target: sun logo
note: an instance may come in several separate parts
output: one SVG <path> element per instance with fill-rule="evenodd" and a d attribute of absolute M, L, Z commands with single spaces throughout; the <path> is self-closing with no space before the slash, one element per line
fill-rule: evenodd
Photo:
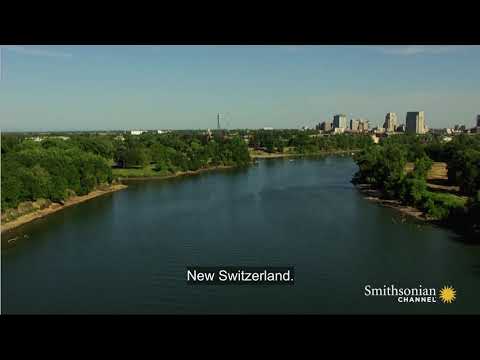
<path fill-rule="evenodd" d="M 445 286 L 440 290 L 439 295 L 440 298 L 443 303 L 452 303 L 456 298 L 456 291 L 453 287 L 449 286 Z"/>

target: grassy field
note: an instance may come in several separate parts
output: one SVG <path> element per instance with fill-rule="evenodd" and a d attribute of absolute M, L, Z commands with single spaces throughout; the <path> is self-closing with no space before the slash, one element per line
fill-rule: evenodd
<path fill-rule="evenodd" d="M 447 164 L 443 162 L 434 162 L 428 174 L 428 180 L 447 180 Z M 414 165 L 412 162 L 406 164 L 406 169 L 407 173 L 413 171 Z"/>
<path fill-rule="evenodd" d="M 260 150 L 257 150 L 250 148 L 249 149 L 250 156 L 253 158 L 279 158 L 284 157 L 312 155 L 314 156 L 317 155 L 340 154 L 350 154 L 359 150 L 337 150 L 323 151 L 319 151 L 312 153 L 306 153 L 304 154 L 296 152 L 294 147 L 285 147 L 283 153 L 275 152 L 271 153 Z"/>
<path fill-rule="evenodd" d="M 128 178 L 131 177 L 155 177 L 168 176 L 173 174 L 167 171 L 158 171 L 154 170 L 154 165 L 148 165 L 148 166 L 141 168 L 140 167 L 136 168 L 113 168 L 112 171 L 114 177 Z"/>
<path fill-rule="evenodd" d="M 469 197 L 459 195 L 459 187 L 457 186 L 448 185 L 447 180 L 448 180 L 447 171 L 447 164 L 443 162 L 434 162 L 428 174 L 427 179 L 427 186 L 431 193 L 435 194 L 435 198 L 441 198 L 450 202 L 456 204 L 460 206 L 464 206 Z M 414 163 L 407 163 L 406 168 L 407 173 L 413 171 Z"/>
<path fill-rule="evenodd" d="M 285 147 L 283 153 L 275 152 L 271 153 L 260 150 L 256 150 L 251 148 L 248 149 L 251 157 L 253 158 L 258 157 L 263 158 L 276 157 L 280 157 L 296 155 L 293 147 Z"/>

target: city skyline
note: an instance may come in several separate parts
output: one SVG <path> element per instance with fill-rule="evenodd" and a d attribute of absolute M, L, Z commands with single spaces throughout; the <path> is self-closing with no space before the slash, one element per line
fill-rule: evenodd
<path fill-rule="evenodd" d="M 334 115 L 346 113 L 348 122 L 353 118 L 367 118 L 372 125 L 382 126 L 386 113 L 397 113 L 397 124 L 405 124 L 407 111 L 424 111 L 428 128 L 446 128 L 460 123 L 473 128 L 479 113 L 480 46 L 1 46 L 0 117 L 2 131 L 50 131 L 139 129 L 204 129 L 217 127 L 217 113 L 227 114 L 228 128 L 298 128 L 304 125 L 312 126 L 326 120 L 332 120 Z"/>

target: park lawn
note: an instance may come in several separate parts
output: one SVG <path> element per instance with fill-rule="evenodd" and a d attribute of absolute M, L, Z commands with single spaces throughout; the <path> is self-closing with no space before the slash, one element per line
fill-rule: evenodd
<path fill-rule="evenodd" d="M 166 170 L 158 171 L 154 170 L 155 165 L 148 165 L 144 167 L 126 168 L 113 168 L 112 171 L 114 177 L 120 177 L 124 178 L 135 177 L 158 177 L 172 175 L 172 173 Z"/>
<path fill-rule="evenodd" d="M 430 194 L 435 201 L 438 201 L 447 204 L 451 205 L 451 207 L 463 207 L 465 206 L 467 201 L 468 201 L 468 197 L 462 196 L 460 196 L 446 192 L 433 192 L 429 191 Z"/>
<path fill-rule="evenodd" d="M 431 169 L 429 171 L 427 177 L 427 186 L 430 193 L 434 194 L 434 197 L 439 200 L 443 200 L 449 203 L 455 204 L 460 206 L 464 206 L 468 198 L 465 196 L 461 196 L 459 186 L 453 185 L 449 185 L 447 181 L 448 179 L 447 164 L 444 162 L 434 162 Z M 414 164 L 410 162 L 406 164 L 405 169 L 407 173 L 413 171 Z"/>
<path fill-rule="evenodd" d="M 447 164 L 443 162 L 434 162 L 431 169 L 430 169 L 428 173 L 427 180 L 433 180 L 435 179 L 446 180 L 448 179 L 447 172 Z M 410 162 L 406 164 L 405 169 L 407 173 L 413 171 L 414 165 L 412 162 Z"/>

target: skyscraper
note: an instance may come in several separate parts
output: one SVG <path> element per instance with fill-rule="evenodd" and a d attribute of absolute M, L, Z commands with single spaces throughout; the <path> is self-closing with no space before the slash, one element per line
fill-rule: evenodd
<path fill-rule="evenodd" d="M 358 128 L 360 132 L 368 131 L 369 129 L 369 121 L 366 119 L 359 119 L 359 124 Z"/>
<path fill-rule="evenodd" d="M 385 118 L 385 122 L 383 126 L 386 132 L 394 132 L 397 126 L 397 117 L 396 113 L 388 112 L 390 113 L 387 113 Z"/>
<path fill-rule="evenodd" d="M 326 132 L 332 130 L 332 123 L 328 121 L 323 121 L 325 122 L 321 122 L 317 127 L 317 129 L 321 130 Z"/>
<path fill-rule="evenodd" d="M 350 122 L 350 130 L 353 131 L 358 131 L 359 129 L 360 121 L 357 119 L 351 119 Z"/>
<path fill-rule="evenodd" d="M 406 132 L 409 133 L 419 134 L 423 134 L 426 132 L 425 121 L 424 111 L 419 111 L 421 112 L 408 112 L 406 118 Z"/>
<path fill-rule="evenodd" d="M 479 127 L 480 127 L 480 114 L 478 115 L 477 116 L 477 122 L 476 126 Z"/>
<path fill-rule="evenodd" d="M 333 121 L 333 128 L 341 128 L 345 129 L 347 126 L 347 119 L 346 115 L 342 114 L 338 114 L 334 116 Z"/>

